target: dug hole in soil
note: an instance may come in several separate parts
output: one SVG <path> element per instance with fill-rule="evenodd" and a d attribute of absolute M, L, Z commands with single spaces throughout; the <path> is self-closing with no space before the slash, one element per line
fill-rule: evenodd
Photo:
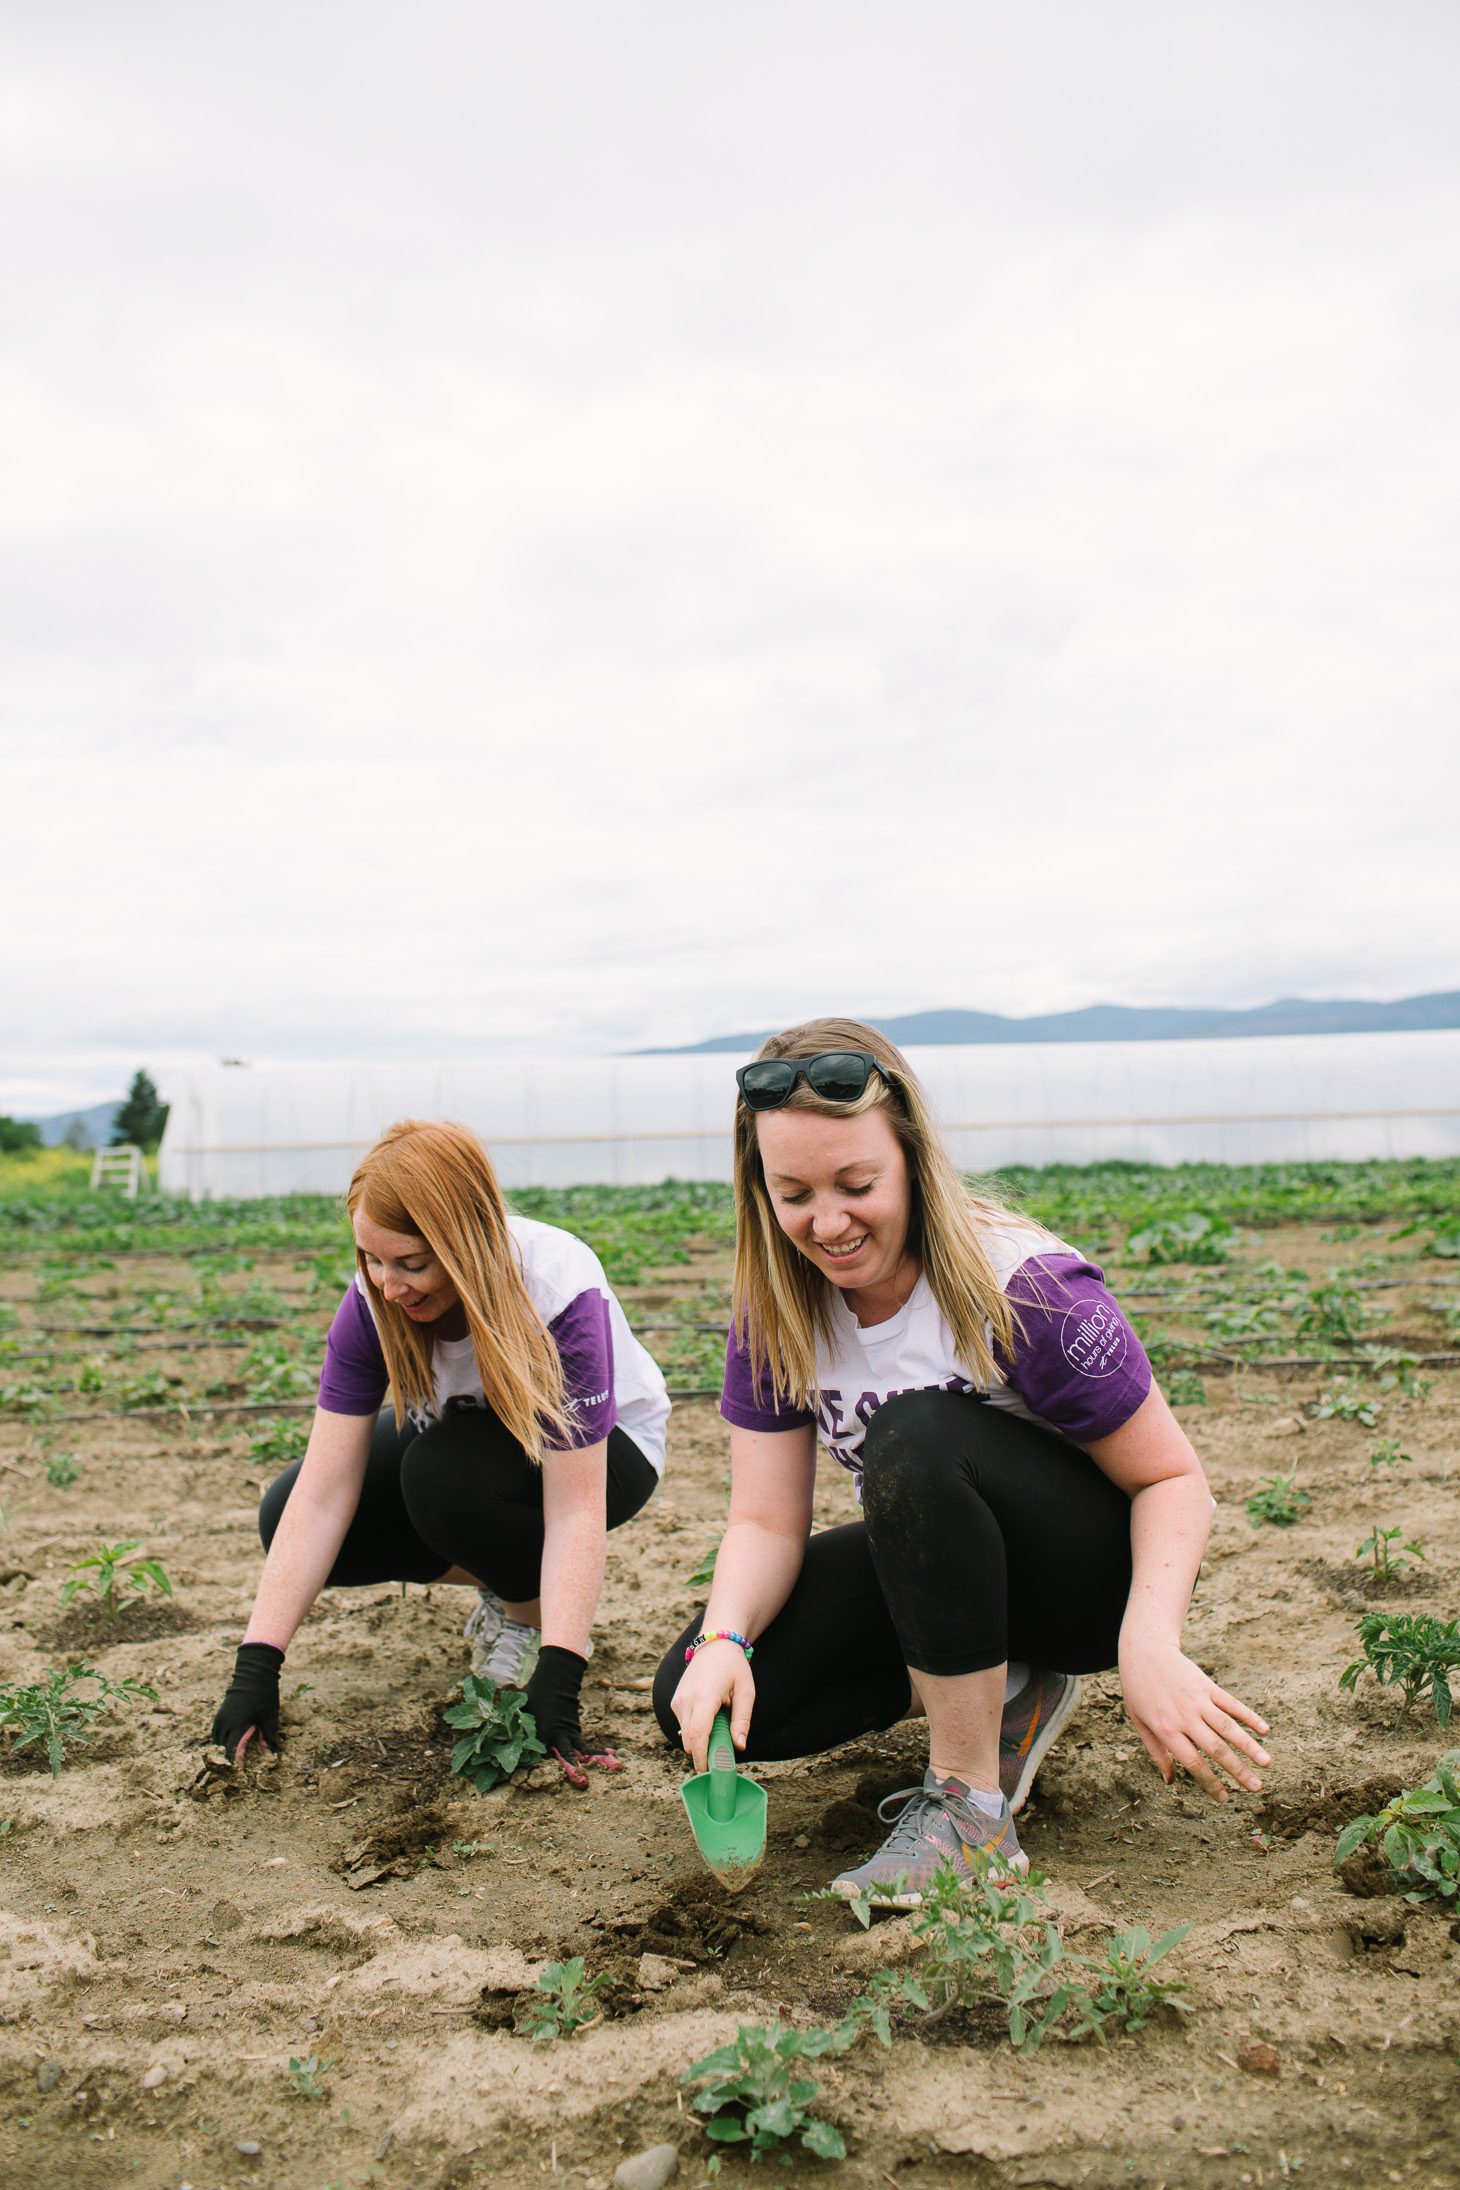
<path fill-rule="evenodd" d="M 728 1446 L 712 1401 L 677 1407 L 663 1491 L 612 1543 L 584 1723 L 616 1740 L 625 1769 L 580 1795 L 538 1779 L 480 1796 L 451 1778 L 442 1709 L 464 1668 L 464 1594 L 449 1589 L 348 1591 L 323 1599 L 288 1656 L 284 1756 L 236 1775 L 207 1767 L 201 1749 L 258 1576 L 255 1507 L 268 1475 L 234 1421 L 100 1421 L 68 1430 L 79 1482 L 51 1488 L 24 1422 L 0 1424 L 6 1525 L 0 1555 L 0 1682 L 31 1680 L 81 1654 L 110 1678 L 149 1681 L 158 1702 L 108 1717 L 53 1781 L 30 1751 L 0 1761 L 0 2178 L 28 2190 L 230 2186 L 607 2185 L 623 2157 L 664 2141 L 680 2148 L 678 2183 L 705 2183 L 709 2146 L 677 2078 L 745 2021 L 833 2022 L 899 1943 L 895 1925 L 860 1931 L 844 1908 L 798 1900 L 876 1844 L 875 1801 L 921 1776 L 921 1730 L 912 1725 L 807 1766 L 769 1767 L 769 1854 L 748 1892 L 729 1900 L 699 1863 L 678 1800 L 682 1763 L 662 1745 L 647 1693 L 655 1662 L 696 1601 L 686 1582 L 722 1526 Z M 1183 1411 L 1221 1504 L 1187 1636 L 1192 1654 L 1270 1719 L 1276 1765 L 1264 1796 L 1214 1805 L 1188 1785 L 1163 1788 L 1122 1714 L 1114 1677 L 1098 1678 L 1042 1773 L 1020 1831 L 1075 1947 L 1134 1921 L 1192 1927 L 1166 1967 L 1188 1982 L 1190 2009 L 1107 2046 L 1051 2041 L 1027 2059 L 1010 2049 L 999 2016 L 901 2028 L 889 2053 L 870 2041 L 813 2071 L 850 2154 L 839 2166 L 797 2154 L 784 2171 L 727 2151 L 720 2178 L 914 2185 L 1453 2184 L 1460 2174 L 1460 1955 L 1448 1912 L 1348 1890 L 1333 1868 L 1334 1834 L 1349 1817 L 1428 1776 L 1445 1742 L 1429 1710 L 1336 1678 L 1355 1650 L 1354 1544 L 1376 1523 L 1400 1518 L 1430 1555 L 1404 1606 L 1453 1614 L 1460 1539 L 1454 1448 L 1460 1376 L 1442 1372 L 1424 1402 L 1387 1401 L 1383 1425 L 1414 1457 L 1377 1487 L 1364 1427 L 1302 1419 L 1312 1384 L 1263 1383 L 1261 1369 L 1208 1382 L 1208 1404 Z M 98 1537 L 140 1539 L 171 1575 L 177 1599 L 109 1623 L 81 1602 L 59 1613 L 60 1582 Z M 607 1978 L 605 2019 L 569 2040 L 531 2044 L 511 2024 L 541 1962 L 577 1954 Z M 1299 1466 L 1314 1506 L 1299 1527 L 1252 1529 L 1241 1503 L 1258 1478 Z M 822 1482 L 822 1523 L 852 1511 L 844 1483 Z M 1318 1264 L 1317 1229 L 1290 1228 L 1284 1252 Z M 260 1256 L 253 1274 L 288 1291 L 293 1263 Z M 0 1286 L 23 1317 L 32 1292 L 18 1268 Z M 316 2062 L 317 2096 L 299 2090 L 289 2060 Z"/>

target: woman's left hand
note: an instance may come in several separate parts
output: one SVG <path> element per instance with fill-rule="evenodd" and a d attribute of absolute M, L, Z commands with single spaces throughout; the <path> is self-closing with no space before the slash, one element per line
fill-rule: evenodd
<path fill-rule="evenodd" d="M 572 1651 L 557 1645 L 544 1645 L 526 1688 L 527 1704 L 536 1724 L 539 1738 L 559 1763 L 569 1784 L 580 1791 L 587 1788 L 586 1765 L 617 1772 L 622 1766 L 611 1748 L 593 1749 L 581 1733 L 579 1691 L 588 1660 Z"/>
<path fill-rule="evenodd" d="M 1254 1736 L 1268 1733 L 1267 1723 L 1247 1705 L 1218 1685 L 1173 1642 L 1122 1638 L 1120 1670 L 1127 1714 L 1165 1781 L 1170 1784 L 1178 1764 L 1218 1802 L 1229 1799 L 1218 1768 L 1248 1792 L 1260 1792 L 1262 1783 L 1257 1767 L 1268 1767 L 1272 1759 Z"/>

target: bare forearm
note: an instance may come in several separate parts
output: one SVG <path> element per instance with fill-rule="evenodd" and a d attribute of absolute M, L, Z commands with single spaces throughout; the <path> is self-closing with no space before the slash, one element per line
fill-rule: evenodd
<path fill-rule="evenodd" d="M 548 1530 L 545 1540 L 540 1590 L 542 1643 L 565 1648 L 586 1658 L 604 1575 L 606 1546 L 604 1525 L 600 1515 L 590 1513 L 565 1516 Z"/>
<path fill-rule="evenodd" d="M 1212 1502 L 1203 1477 L 1197 1474 L 1169 1478 L 1138 1489 L 1131 1501 L 1132 1578 L 1122 1629 L 1122 1647 L 1134 1640 L 1168 1641 L 1179 1645 L 1186 1614 L 1210 1531 Z"/>
<path fill-rule="evenodd" d="M 753 1521 L 739 1521 L 728 1526 L 717 1557 L 713 1586 L 704 1621 L 705 1630 L 731 1630 L 754 1640 L 782 1609 L 800 1572 L 805 1553 L 805 1543 Z"/>
<path fill-rule="evenodd" d="M 298 1484 L 283 1510 L 265 1565 L 246 1630 L 246 1639 L 268 1642 L 282 1650 L 287 1649 L 295 1633 L 325 1585 L 353 1515 L 355 1500 L 347 1495 L 314 1499 Z"/>

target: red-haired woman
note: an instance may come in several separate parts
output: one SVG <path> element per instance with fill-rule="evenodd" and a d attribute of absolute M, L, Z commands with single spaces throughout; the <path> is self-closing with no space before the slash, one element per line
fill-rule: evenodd
<path fill-rule="evenodd" d="M 669 1403 L 661 1371 L 631 1333 L 594 1253 L 571 1233 L 508 1212 L 481 1141 L 460 1125 L 405 1121 L 391 1128 L 359 1164 L 347 1193 L 358 1267 L 329 1331 L 317 1410 L 306 1453 L 264 1493 L 259 1522 L 267 1556 L 254 1607 L 212 1735 L 237 1762 L 251 1739 L 277 1744 L 280 1670 L 293 1635 L 323 1588 L 397 1581 L 462 1584 L 478 1592 L 467 1626 L 473 1669 L 508 1687 L 524 1685 L 540 1736 L 573 1785 L 583 1787 L 585 1762 L 618 1768 L 611 1751 L 593 1751 L 581 1733 L 578 1701 L 605 1564 L 606 1533 L 628 1521 L 652 1495 L 662 1470 Z"/>

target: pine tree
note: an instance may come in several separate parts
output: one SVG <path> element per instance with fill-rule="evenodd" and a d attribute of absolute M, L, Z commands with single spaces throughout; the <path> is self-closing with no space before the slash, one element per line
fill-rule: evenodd
<path fill-rule="evenodd" d="M 156 1149 L 166 1123 L 169 1106 L 161 1102 L 155 1084 L 146 1072 L 139 1069 L 134 1075 L 125 1101 L 115 1118 L 110 1145 L 134 1144 L 146 1150 Z"/>

